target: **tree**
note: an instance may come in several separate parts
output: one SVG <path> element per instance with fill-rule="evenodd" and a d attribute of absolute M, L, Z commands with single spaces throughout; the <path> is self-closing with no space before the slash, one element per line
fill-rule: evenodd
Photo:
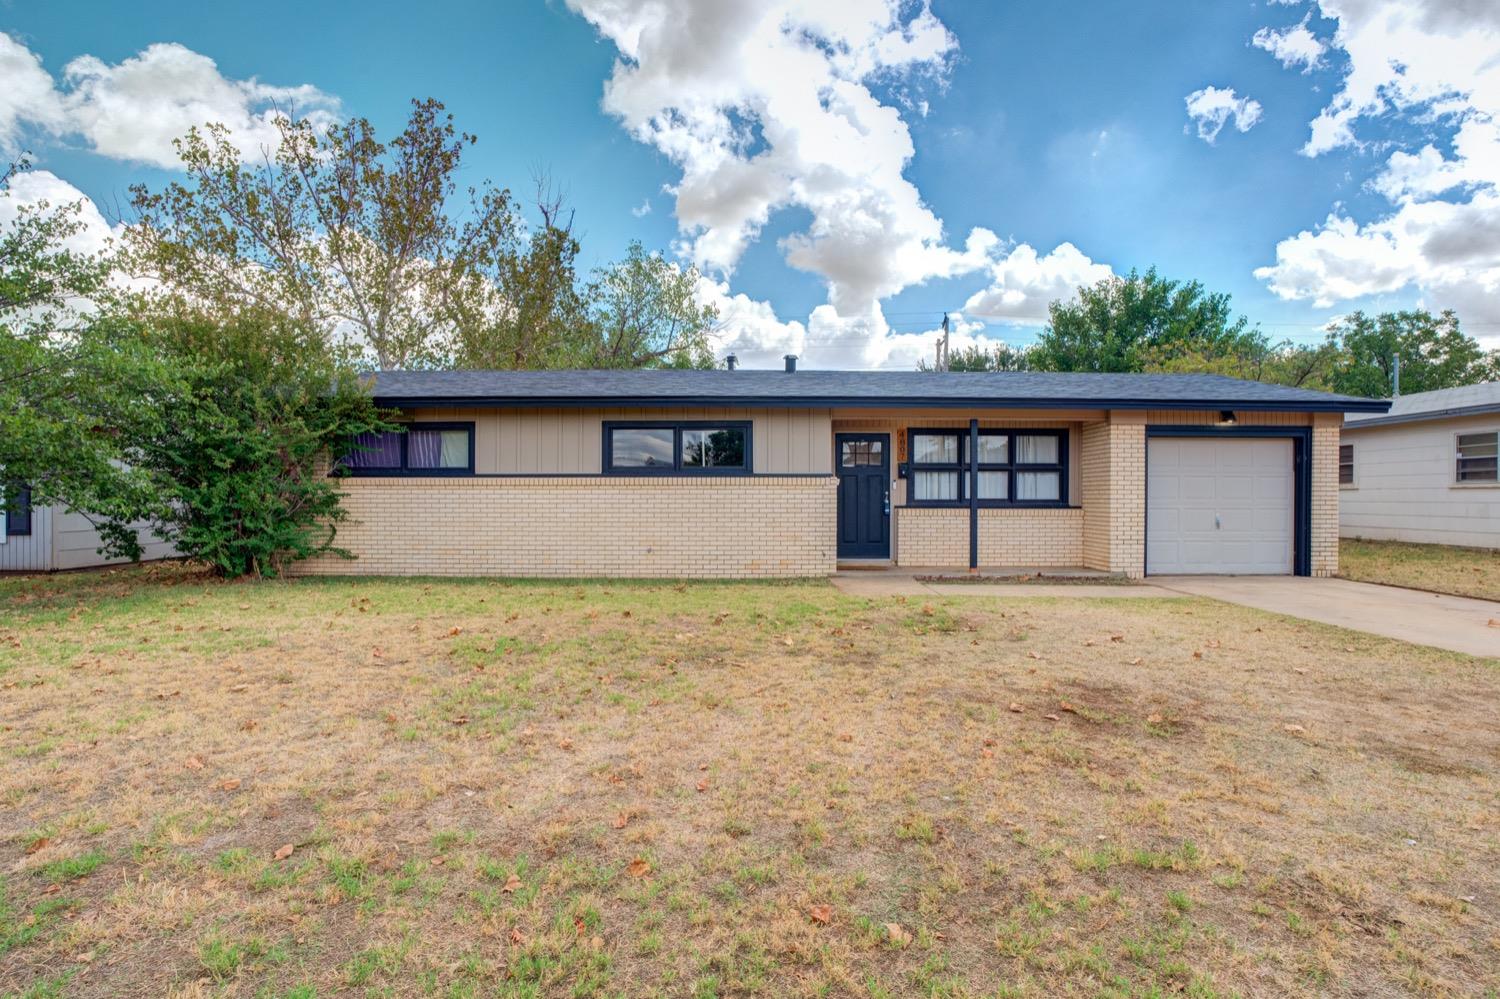
<path fill-rule="evenodd" d="M 456 183 L 464 150 L 477 140 L 457 130 L 440 102 L 416 100 L 406 128 L 387 144 L 363 117 L 319 133 L 309 121 L 277 116 L 279 145 L 249 165 L 222 124 L 192 131 L 176 144 L 189 183 L 174 182 L 158 193 L 136 184 L 130 191 L 137 216 L 126 237 L 132 268 L 161 282 L 165 290 L 226 320 L 244 311 L 258 318 L 276 314 L 333 342 L 347 340 L 356 353 L 384 368 L 440 364 L 451 355 L 463 324 L 475 322 L 482 313 L 475 291 L 486 290 L 515 301 L 516 258 L 527 251 L 520 215 L 510 193 L 486 183 L 459 196 Z"/>
<path fill-rule="evenodd" d="M 1343 354 L 1330 375 L 1330 387 L 1340 393 L 1378 398 L 1387 397 L 1393 393 L 1395 358 L 1400 357 L 1400 392 L 1409 393 L 1428 391 L 1500 379 L 1500 351 L 1485 352 L 1478 343 L 1461 331 L 1458 317 L 1450 310 L 1436 317 L 1424 310 L 1383 313 L 1372 317 L 1358 311 L 1346 317 L 1330 331 L 1330 339 L 1341 344 Z"/>
<path fill-rule="evenodd" d="M 150 482 L 155 500 L 148 515 L 153 530 L 184 554 L 206 563 L 225 576 L 278 574 L 286 563 L 327 552 L 346 554 L 336 545 L 337 525 L 345 519 L 335 480 L 328 477 L 328 456 L 341 452 L 357 434 L 389 428 L 358 379 L 327 344 L 322 331 L 304 326 L 273 310 L 240 309 L 228 318 L 182 306 L 179 299 L 146 296 L 136 301 L 138 325 L 155 356 L 172 366 L 178 377 L 150 400 L 158 419 L 127 425 L 120 437 L 125 460 Z M 121 523 L 111 523 L 109 536 L 112 551 L 131 555 L 135 534 Z"/>
<path fill-rule="evenodd" d="M 998 343 L 989 350 L 975 343 L 963 348 L 949 358 L 947 370 L 955 372 L 1022 371 L 1031 369 L 1031 347 L 1014 348 L 1004 343 Z M 936 371 L 937 366 L 923 358 L 918 365 L 918 371 Z"/>
<path fill-rule="evenodd" d="M 150 408 L 141 404 L 171 373 L 154 359 L 121 315 L 109 281 L 112 265 L 107 256 L 79 253 L 65 246 L 82 228 L 80 204 L 53 206 L 43 202 L 17 209 L 13 221 L 0 232 L 0 476 L 0 494 L 11 496 L 17 483 L 27 484 L 35 505 L 59 504 L 88 513 L 128 519 L 149 504 L 149 491 L 141 477 L 120 464 L 119 428 L 153 420 Z M 10 179 L 28 167 L 24 160 L 11 165 L 0 177 L 0 198 L 11 198 Z"/>
<path fill-rule="evenodd" d="M 1112 276 L 1091 286 L 1081 287 L 1076 301 L 1054 301 L 1049 307 L 1049 323 L 1027 357 L 1034 370 L 1065 371 L 1129 372 L 1143 370 L 1147 363 L 1168 364 L 1173 358 L 1195 354 L 1216 356 L 1257 349 L 1262 343 L 1261 335 L 1250 327 L 1246 317 L 1232 318 L 1227 294 L 1207 293 L 1199 282 L 1180 282 L 1161 279 L 1153 267 L 1143 275 L 1133 270 L 1125 277 Z"/>
<path fill-rule="evenodd" d="M 639 242 L 632 242 L 624 260 L 596 271 L 583 296 L 588 305 L 589 343 L 587 366 L 599 368 L 713 368 L 714 361 L 708 335 L 718 317 L 717 308 L 697 301 L 698 273 L 695 268 L 681 268 L 657 254 L 647 253 Z"/>

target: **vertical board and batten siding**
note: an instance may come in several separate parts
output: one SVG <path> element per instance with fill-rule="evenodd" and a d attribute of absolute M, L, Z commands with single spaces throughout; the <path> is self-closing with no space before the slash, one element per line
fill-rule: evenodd
<path fill-rule="evenodd" d="M 611 421 L 750 421 L 752 425 L 752 463 L 756 474 L 832 474 L 830 411 L 811 409 L 685 408 L 652 409 L 490 408 L 419 408 L 406 411 L 416 421 L 474 421 L 476 473 L 493 475 L 598 474 L 601 470 L 603 423 Z"/>
<path fill-rule="evenodd" d="M 52 569 L 69 569 L 125 563 L 130 560 L 120 558 L 106 558 L 98 553 L 102 540 L 92 523 L 81 513 L 56 510 L 53 518 Z M 178 553 L 172 545 L 157 538 L 143 525 L 137 525 L 137 537 L 142 546 L 142 560 L 147 561 L 175 557 Z"/>
<path fill-rule="evenodd" d="M 53 509 L 44 505 L 31 508 L 31 533 L 27 535 L 0 536 L 0 571 L 37 571 L 51 569 L 51 554 Z M 4 513 L 0 513 L 0 531 L 7 527 Z"/>
<path fill-rule="evenodd" d="M 1500 413 L 1477 416 L 1360 429 L 1357 425 L 1345 427 L 1341 443 L 1353 445 L 1355 484 L 1339 488 L 1340 532 L 1343 537 L 1494 548 L 1500 548 L 1500 485 L 1458 485 L 1455 480 L 1457 434 L 1500 430 Z"/>

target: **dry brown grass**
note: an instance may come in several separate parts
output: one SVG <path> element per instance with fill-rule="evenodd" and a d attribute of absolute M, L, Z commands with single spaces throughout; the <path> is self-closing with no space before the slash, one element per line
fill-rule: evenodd
<path fill-rule="evenodd" d="M 1500 601 L 1500 549 L 1481 549 L 1398 542 L 1343 539 L 1340 543 L 1340 575 L 1350 579 Z"/>
<path fill-rule="evenodd" d="M 229 585 L 164 568 L 0 582 L 0 851 L 0 993 L 157 996 L 506 995 L 1095 995 L 1482 994 L 1500 987 L 1500 671 L 1495 664 L 1195 600 L 853 600 L 824 585 L 669 585 L 328 580 Z"/>

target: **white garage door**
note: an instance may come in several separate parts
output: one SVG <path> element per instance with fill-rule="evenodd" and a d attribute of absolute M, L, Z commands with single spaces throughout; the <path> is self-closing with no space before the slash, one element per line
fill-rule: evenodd
<path fill-rule="evenodd" d="M 1294 567 L 1293 444 L 1290 440 L 1239 438 L 1162 438 L 1148 440 L 1147 493 L 1147 573 L 1157 574 L 1290 574 Z"/>

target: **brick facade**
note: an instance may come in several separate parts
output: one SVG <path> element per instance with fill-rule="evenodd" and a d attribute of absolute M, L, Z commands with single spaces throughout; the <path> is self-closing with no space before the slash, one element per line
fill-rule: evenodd
<path fill-rule="evenodd" d="M 1082 561 L 1083 510 L 1067 508 L 1010 509 L 988 508 L 979 511 L 979 562 L 982 567 L 1077 567 Z M 969 563 L 969 513 L 968 509 L 908 507 L 895 510 L 899 521 L 897 563 L 902 566 L 967 567 Z"/>
<path fill-rule="evenodd" d="M 1312 482 L 1312 516 L 1310 536 L 1310 572 L 1315 577 L 1337 576 L 1339 556 L 1339 510 L 1338 457 L 1340 438 L 1341 417 L 1337 415 L 1326 416 L 1321 414 L 1314 421 L 1311 458 Z"/>
<path fill-rule="evenodd" d="M 351 519 L 340 526 L 337 543 L 357 556 L 353 561 L 327 556 L 294 565 L 291 571 L 301 574 L 472 575 L 575 577 L 823 577 L 835 571 L 836 480 L 831 476 L 773 476 L 702 478 L 537 476 L 512 478 L 357 478 L 346 480 L 344 505 Z"/>
<path fill-rule="evenodd" d="M 1088 568 L 1122 574 L 1132 579 L 1144 576 L 1145 512 L 1145 470 L 1146 448 L 1145 425 L 1109 422 L 1086 426 L 1081 435 L 1080 467 L 1083 521 L 1081 533 L 1081 563 Z"/>

